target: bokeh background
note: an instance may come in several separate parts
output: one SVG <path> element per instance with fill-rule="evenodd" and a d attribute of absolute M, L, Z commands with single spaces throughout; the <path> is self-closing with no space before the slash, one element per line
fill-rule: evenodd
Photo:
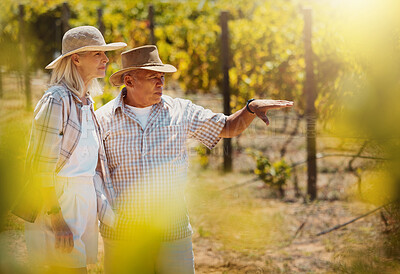
<path fill-rule="evenodd" d="M 400 125 L 400 2 L 396 0 L 165 0 L 152 1 L 118 0 L 113 1 L 79 0 L 68 1 L 46 0 L 26 1 L 2 0 L 0 6 L 0 250 L 0 273 L 29 272 L 23 233 L 23 223 L 8 212 L 23 182 L 23 167 L 28 143 L 33 109 L 47 87 L 49 72 L 43 68 L 60 54 L 62 34 L 69 28 L 82 25 L 92 25 L 101 29 L 107 42 L 124 41 L 130 48 L 155 43 L 163 61 L 177 67 L 179 71 L 167 78 L 166 94 L 190 99 L 217 112 L 223 112 L 223 53 L 221 34 L 221 12 L 228 12 L 230 103 L 232 112 L 242 108 L 250 97 L 294 100 L 295 105 L 291 110 L 270 112 L 271 125 L 267 128 L 261 121 L 255 121 L 245 133 L 232 140 L 232 172 L 223 172 L 224 147 L 221 143 L 212 152 L 195 142 L 188 143 L 191 160 L 187 197 L 191 219 L 195 233 L 193 237 L 197 273 L 287 273 L 300 272 L 395 273 L 399 270 L 399 247 Z M 97 109 L 116 96 L 119 91 L 108 83 L 108 77 L 120 67 L 119 51 L 107 53 L 110 60 L 104 82 L 104 94 L 95 99 Z M 306 140 L 316 137 L 316 197 L 310 196 L 307 160 L 310 156 Z M 311 38 L 312 54 L 310 60 L 305 51 L 305 10 L 311 10 L 312 34 Z M 99 263 L 89 268 L 90 273 L 102 273 L 102 250 L 100 245 Z M 362 218 L 340 229 L 318 236 L 320 232 L 358 218 Z M 313 96 L 311 108 L 306 99 L 310 85 Z M 306 72 L 308 59 L 313 65 L 311 79 Z M 383 205 L 380 209 L 364 217 L 363 215 Z M 308 131 L 310 123 L 314 124 L 313 132 Z"/>

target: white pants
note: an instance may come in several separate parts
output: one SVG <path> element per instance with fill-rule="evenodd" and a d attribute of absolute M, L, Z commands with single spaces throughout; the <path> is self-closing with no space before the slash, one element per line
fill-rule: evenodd
<path fill-rule="evenodd" d="M 55 248 L 55 236 L 52 230 L 51 225 L 50 216 L 43 212 L 39 215 L 34 223 L 25 222 L 25 228 L 26 242 L 29 256 L 33 264 L 41 266 L 46 265 L 71 268 L 78 268 L 85 267 L 89 263 L 95 263 L 97 259 L 98 224 L 97 215 L 96 195 L 93 182 L 93 177 L 57 177 L 55 189 L 64 219 L 73 234 L 74 247 L 71 253 L 65 253 Z"/>
<path fill-rule="evenodd" d="M 143 274 L 148 273 L 173 274 L 192 274 L 195 272 L 194 267 L 194 259 L 191 236 L 180 240 L 165 242 L 161 242 L 155 245 L 151 242 L 146 246 L 138 246 L 137 242 L 127 242 L 111 240 L 103 237 L 104 245 L 104 266 L 105 274 L 122 273 L 139 273 Z"/>

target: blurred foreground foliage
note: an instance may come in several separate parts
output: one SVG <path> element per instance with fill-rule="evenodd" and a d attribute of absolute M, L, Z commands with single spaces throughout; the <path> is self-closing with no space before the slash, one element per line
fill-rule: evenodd
<path fill-rule="evenodd" d="M 6 126 L 0 126 L 0 191 L 1 195 L 0 204 L 0 233 L 7 224 L 7 220 L 6 216 L 8 211 L 13 203 L 24 183 L 23 181 L 24 165 L 26 139 L 24 133 L 26 129 L 22 126 L 15 126 L 11 129 L 10 125 Z"/>
<path fill-rule="evenodd" d="M 400 85 L 400 0 L 241 0 L 196 0 L 179 1 L 121 0 L 117 1 L 85 0 L 70 0 L 69 4 L 71 11 L 70 27 L 88 24 L 97 26 L 97 8 L 103 8 L 106 42 L 123 41 L 131 48 L 149 43 L 148 5 L 153 3 L 155 10 L 155 34 L 162 61 L 177 66 L 178 72 L 172 75 L 184 91 L 190 93 L 217 92 L 222 80 L 220 58 L 220 35 L 219 18 L 221 10 L 229 10 L 231 81 L 233 110 L 241 108 L 247 99 L 254 97 L 295 100 L 296 112 L 304 114 L 303 84 L 305 75 L 301 5 L 313 8 L 313 42 L 315 73 L 318 95 L 316 103 L 319 121 L 323 124 L 325 131 L 335 136 L 353 138 L 361 143 L 369 139 L 376 153 L 391 160 L 377 166 L 373 172 L 381 176 L 371 176 L 364 170 L 363 183 L 366 190 L 363 198 L 378 205 L 400 197 Z M 3 0 L 0 12 L 0 63 L 1 71 L 9 72 L 20 71 L 23 63 L 27 63 L 33 71 L 44 68 L 61 48 L 61 12 L 62 0 L 43 0 L 31 1 Z M 19 139 L 9 136 L 13 141 L 1 142 L 2 188 L 7 187 L 3 182 L 14 181 L 10 174 L 20 174 L 20 167 L 13 167 L 14 159 L 24 158 L 20 147 L 10 146 Z M 399 254 L 400 222 L 399 205 L 396 203 L 388 209 L 392 220 L 389 224 L 387 249 L 389 254 Z M 26 35 L 28 57 L 22 61 L 19 47 L 18 4 L 25 4 Z M 110 63 L 105 82 L 104 103 L 111 99 L 113 90 L 108 83 L 108 77 L 119 68 L 119 52 L 109 52 Z M 262 170 L 272 165 L 265 162 Z"/>

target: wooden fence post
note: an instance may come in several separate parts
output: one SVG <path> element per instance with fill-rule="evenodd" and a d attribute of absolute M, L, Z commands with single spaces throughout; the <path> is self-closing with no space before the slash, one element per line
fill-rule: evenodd
<path fill-rule="evenodd" d="M 62 26 L 63 34 L 69 30 L 70 28 L 69 22 L 70 16 L 70 10 L 69 6 L 67 2 L 64 2 L 62 6 L 62 18 L 61 16 L 62 22 Z"/>
<path fill-rule="evenodd" d="M 100 31 L 103 35 L 104 36 L 105 31 L 105 27 L 103 19 L 103 10 L 102 8 L 98 8 L 97 11 L 97 24 Z"/>
<path fill-rule="evenodd" d="M 312 41 L 312 9 L 303 9 L 304 21 L 304 38 L 305 52 L 306 74 L 306 78 L 303 92 L 306 99 L 306 112 L 307 130 L 306 134 L 307 144 L 307 173 L 308 177 L 307 186 L 307 193 L 310 200 L 315 200 L 317 197 L 317 174 L 316 151 L 316 121 L 317 121 L 315 108 L 316 88 L 314 74 L 313 60 Z"/>
<path fill-rule="evenodd" d="M 24 18 L 25 14 L 24 5 L 20 4 L 19 7 L 19 40 L 21 49 L 21 53 L 22 67 L 24 78 L 24 91 L 26 98 L 26 107 L 29 111 L 31 108 L 31 83 L 29 63 L 29 59 L 26 52 L 26 40 L 25 33 L 26 35 Z"/>
<path fill-rule="evenodd" d="M 3 78 L 2 67 L 0 64 L 0 98 L 3 98 Z"/>
<path fill-rule="evenodd" d="M 148 17 L 150 33 L 150 42 L 153 46 L 154 45 L 156 44 L 154 33 L 154 7 L 153 5 L 149 5 L 148 10 Z"/>
<path fill-rule="evenodd" d="M 230 100 L 230 91 L 229 68 L 229 38 L 228 21 L 229 13 L 226 11 L 222 11 L 220 17 L 221 23 L 220 21 L 221 27 L 221 56 L 223 77 L 222 90 L 223 88 L 224 110 L 224 115 L 231 115 Z M 230 138 L 224 138 L 223 142 L 224 164 L 224 171 L 228 172 L 232 171 L 232 146 Z"/>

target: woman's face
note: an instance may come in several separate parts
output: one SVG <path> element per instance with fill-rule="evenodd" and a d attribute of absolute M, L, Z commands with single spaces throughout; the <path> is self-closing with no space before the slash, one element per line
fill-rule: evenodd
<path fill-rule="evenodd" d="M 96 78 L 101 78 L 105 77 L 106 65 L 109 60 L 106 55 L 104 51 L 91 51 L 81 54 L 73 54 L 72 59 L 86 85 L 90 80 Z"/>

